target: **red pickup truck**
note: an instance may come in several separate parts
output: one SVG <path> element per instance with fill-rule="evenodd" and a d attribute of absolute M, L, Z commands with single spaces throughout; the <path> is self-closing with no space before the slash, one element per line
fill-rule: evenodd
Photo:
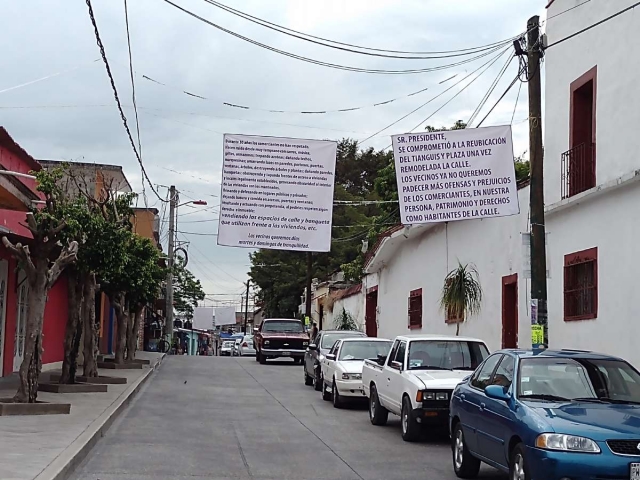
<path fill-rule="evenodd" d="M 309 335 L 305 331 L 301 321 L 293 319 L 264 319 L 254 337 L 254 344 L 256 351 L 256 361 L 265 364 L 267 359 L 271 359 L 283 357 L 293 358 L 295 363 L 301 364 L 309 344 Z"/>

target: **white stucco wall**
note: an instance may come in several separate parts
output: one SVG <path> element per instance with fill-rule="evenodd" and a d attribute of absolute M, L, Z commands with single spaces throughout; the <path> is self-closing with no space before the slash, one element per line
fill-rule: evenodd
<path fill-rule="evenodd" d="M 638 168 L 638 161 L 635 154 L 640 118 L 640 95 L 638 95 L 637 80 L 640 73 L 640 65 L 631 52 L 636 52 L 640 47 L 640 9 L 636 8 L 590 30 L 547 50 L 545 56 L 545 116 L 544 121 L 545 139 L 545 199 L 547 204 L 552 204 L 560 200 L 561 154 L 570 148 L 569 140 L 570 84 L 592 68 L 597 65 L 596 111 L 596 184 L 602 184 Z M 611 0 L 590 2 L 547 21 L 545 26 L 549 45 L 605 18 L 633 4 L 635 0 Z M 576 0 L 556 0 L 548 9 L 549 18 L 583 2 Z"/>
<path fill-rule="evenodd" d="M 337 316 L 341 314 L 343 308 L 352 315 L 358 326 L 360 331 L 364 331 L 364 324 L 365 320 L 364 309 L 364 296 L 362 293 L 358 293 L 342 299 L 336 300 L 333 306 L 332 317 L 332 321 Z M 332 322 L 331 326 L 335 326 Z"/>
<path fill-rule="evenodd" d="M 522 247 L 521 232 L 526 232 L 529 188 L 518 191 L 522 214 L 514 216 L 501 218 L 451 222 L 446 226 L 442 224 L 414 239 L 405 240 L 388 262 L 377 275 L 368 275 L 364 281 L 368 289 L 378 281 L 378 336 L 389 338 L 408 333 L 455 334 L 456 326 L 445 324 L 445 317 L 439 306 L 440 294 L 445 276 L 457 265 L 457 261 L 476 264 L 484 294 L 481 313 L 461 325 L 460 334 L 482 338 L 492 350 L 500 348 L 502 336 L 502 277 L 518 273 L 519 345 L 523 347 L 530 346 L 530 331 L 527 302 L 529 285 L 522 276 Z M 407 314 L 409 292 L 422 287 L 423 309 L 422 330 L 409 330 Z"/>

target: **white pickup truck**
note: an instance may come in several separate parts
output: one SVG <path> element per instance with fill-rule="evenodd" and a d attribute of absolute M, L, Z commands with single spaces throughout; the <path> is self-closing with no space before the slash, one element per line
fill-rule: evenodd
<path fill-rule="evenodd" d="M 402 438 L 406 441 L 416 441 L 419 437 L 423 426 L 444 427 L 448 426 L 449 403 L 453 389 L 480 364 L 490 353 L 484 342 L 478 339 L 452 336 L 424 335 L 405 335 L 396 337 L 387 356 L 379 356 L 377 360 L 365 360 L 362 372 L 362 381 L 364 393 L 369 399 L 369 414 L 372 425 L 386 425 L 389 412 L 401 416 Z"/>

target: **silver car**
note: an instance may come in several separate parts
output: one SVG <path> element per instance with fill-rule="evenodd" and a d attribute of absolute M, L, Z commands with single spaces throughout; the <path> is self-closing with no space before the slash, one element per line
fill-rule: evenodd
<path fill-rule="evenodd" d="M 233 340 L 225 340 L 222 344 L 221 353 L 220 351 L 221 356 L 232 356 L 234 355 L 235 345 L 235 341 Z"/>
<path fill-rule="evenodd" d="M 256 351 L 254 347 L 253 340 L 253 335 L 246 335 L 239 341 L 241 342 L 236 342 L 236 351 L 239 356 L 256 356 Z"/>

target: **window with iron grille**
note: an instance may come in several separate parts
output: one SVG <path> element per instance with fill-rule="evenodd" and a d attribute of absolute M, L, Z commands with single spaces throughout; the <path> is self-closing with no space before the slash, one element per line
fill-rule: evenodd
<path fill-rule="evenodd" d="M 408 303 L 408 327 L 411 329 L 418 329 L 422 328 L 422 289 L 417 289 L 410 292 Z"/>
<path fill-rule="evenodd" d="M 462 316 L 456 313 L 453 308 L 449 307 L 446 310 L 445 323 L 450 324 L 454 324 L 462 322 L 463 320 Z M 451 283 L 452 279 L 447 279 L 446 282 L 447 282 L 447 286 Z"/>
<path fill-rule="evenodd" d="M 597 318 L 598 294 L 597 255 L 597 246 L 590 249 L 566 255 L 564 259 L 564 321 L 571 321 L 593 319 Z"/>

